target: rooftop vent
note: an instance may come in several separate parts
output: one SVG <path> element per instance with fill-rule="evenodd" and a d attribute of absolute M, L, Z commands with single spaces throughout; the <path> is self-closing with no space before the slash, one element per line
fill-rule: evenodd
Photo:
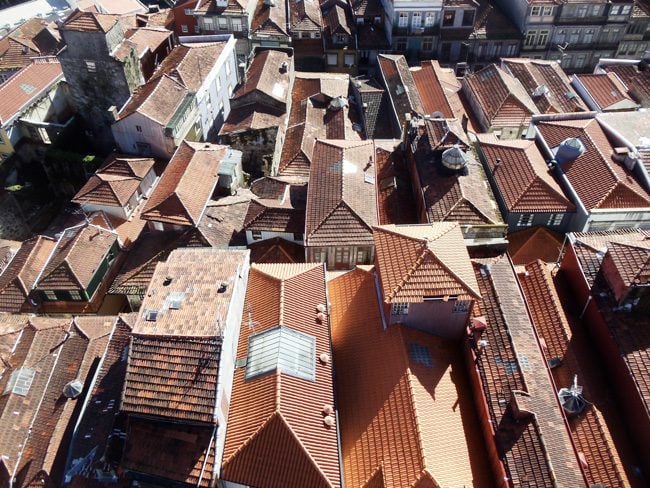
<path fill-rule="evenodd" d="M 69 382 L 64 386 L 63 390 L 63 394 L 66 398 L 73 399 L 78 397 L 82 393 L 83 389 L 83 384 L 78 378 Z"/>
<path fill-rule="evenodd" d="M 329 404 L 325 404 L 323 407 L 322 412 L 325 415 L 332 415 L 334 412 L 333 406 Z"/>
<path fill-rule="evenodd" d="M 335 111 L 348 107 L 348 101 L 346 97 L 341 96 L 337 96 L 329 103 L 328 108 L 329 109 Z"/>
<path fill-rule="evenodd" d="M 335 420 L 333 416 L 331 415 L 326 415 L 323 420 L 324 425 L 327 427 L 333 427 L 335 423 Z"/>
<path fill-rule="evenodd" d="M 217 293 L 225 293 L 227 289 L 228 285 L 228 283 L 226 282 L 221 282 L 217 291 L 219 292 Z"/>
<path fill-rule="evenodd" d="M 563 388 L 557 393 L 562 406 L 568 415 L 579 415 L 584 409 L 588 402 L 583 398 L 582 394 L 583 388 L 577 384 L 577 375 L 574 375 L 573 385 L 568 388 Z"/>
<path fill-rule="evenodd" d="M 580 138 L 566 138 L 555 150 L 555 158 L 559 164 L 573 161 L 582 155 L 586 149 Z"/>
<path fill-rule="evenodd" d="M 326 312 L 327 309 L 325 305 L 323 304 L 318 304 L 316 307 L 317 312 L 321 312 L 322 313 Z"/>
<path fill-rule="evenodd" d="M 279 71 L 281 72 L 279 73 L 286 73 L 288 69 L 288 63 L 285 61 L 283 61 L 280 65 Z"/>
<path fill-rule="evenodd" d="M 460 148 L 459 145 L 454 145 L 453 147 L 446 150 L 442 153 L 442 164 L 447 168 L 453 170 L 460 170 L 466 167 L 468 161 L 467 156 Z"/>
<path fill-rule="evenodd" d="M 145 311 L 145 320 L 147 321 L 151 321 L 155 322 L 157 319 L 158 313 L 160 313 L 156 310 L 149 310 Z"/>
<path fill-rule="evenodd" d="M 329 354 L 325 353 L 321 353 L 319 357 L 320 362 L 323 364 L 328 364 L 330 360 L 330 358 Z"/>
<path fill-rule="evenodd" d="M 549 93 L 549 88 L 544 84 L 542 84 L 538 86 L 533 90 L 532 95 L 534 97 L 540 97 L 545 95 Z"/>
<path fill-rule="evenodd" d="M 163 282 L 163 286 L 168 286 L 172 283 L 173 279 L 172 277 L 168 275 L 168 276 L 165 277 Z"/>

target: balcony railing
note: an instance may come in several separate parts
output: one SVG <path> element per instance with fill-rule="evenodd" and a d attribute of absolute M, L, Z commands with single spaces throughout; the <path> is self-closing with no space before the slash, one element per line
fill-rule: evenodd
<path fill-rule="evenodd" d="M 421 35 L 425 36 L 429 35 L 437 35 L 439 32 L 439 28 L 438 24 L 433 26 L 424 27 L 416 27 L 408 26 L 404 27 L 394 26 L 393 29 L 393 36 L 410 36 Z"/>

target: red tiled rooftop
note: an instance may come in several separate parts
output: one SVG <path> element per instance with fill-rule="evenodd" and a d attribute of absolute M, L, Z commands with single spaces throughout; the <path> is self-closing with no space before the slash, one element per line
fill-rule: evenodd
<path fill-rule="evenodd" d="M 249 276 L 237 356 L 252 361 L 249 346 L 253 336 L 279 327 L 289 328 L 298 333 L 307 334 L 315 339 L 314 361 L 315 365 L 314 381 L 310 381 L 276 369 L 259 376 L 246 379 L 246 367 L 236 367 L 228 428 L 221 475 L 223 479 L 251 486 L 265 486 L 270 480 L 277 486 L 341 487 L 336 423 L 329 428 L 324 422 L 324 405 L 334 405 L 332 360 L 320 361 L 321 354 L 331 355 L 329 324 L 327 316 L 321 320 L 317 319 L 317 305 L 327 303 L 324 268 L 322 264 L 261 264 L 252 266 Z"/>
<path fill-rule="evenodd" d="M 106 34 L 119 20 L 119 16 L 115 15 L 103 14 L 91 12 L 84 12 L 77 9 L 70 14 L 65 20 L 61 28 L 62 30 L 83 31 L 87 32 L 100 31 Z"/>
<path fill-rule="evenodd" d="M 4 125 L 15 117 L 19 115 L 34 101 L 43 95 L 44 91 L 48 89 L 56 82 L 63 79 L 63 74 L 60 63 L 56 61 L 48 60 L 45 62 L 34 62 L 24 68 L 0 86 L 0 125 Z"/>
<path fill-rule="evenodd" d="M 423 109 L 425 114 L 430 115 L 436 112 L 441 113 L 444 118 L 454 118 L 454 114 L 443 89 L 432 61 L 426 61 L 421 63 L 420 67 L 411 69 L 412 75 L 421 100 Z"/>
<path fill-rule="evenodd" d="M 563 241 L 563 236 L 542 226 L 538 226 L 523 230 L 507 234 L 508 244 L 508 254 L 515 265 L 524 265 L 538 259 L 549 263 L 558 261 Z"/>
<path fill-rule="evenodd" d="M 562 164 L 563 171 L 587 210 L 598 209 L 637 208 L 650 206 L 650 195 L 638 182 L 627 168 L 613 159 L 614 149 L 596 119 L 580 119 L 581 120 L 546 121 L 537 123 L 537 127 L 546 144 L 553 150 L 568 138 L 579 138 L 585 147 L 585 152 L 575 160 Z"/>
<path fill-rule="evenodd" d="M 328 291 L 332 306 L 332 335 L 334 358 L 337 370 L 337 388 L 340 422 L 343 471 L 346 486 L 406 487 L 463 486 L 492 486 L 492 481 L 483 442 L 464 369 L 458 344 L 407 327 L 395 326 L 384 329 L 375 287 L 375 273 L 358 268 L 328 282 Z M 414 357 L 412 350 L 414 346 L 432 361 L 426 364 Z"/>
<path fill-rule="evenodd" d="M 386 303 L 422 302 L 425 297 L 450 297 L 455 296 L 460 300 L 469 300 L 480 298 L 476 282 L 458 223 L 444 222 L 437 222 L 431 224 L 398 226 L 392 225 L 375 226 L 373 235 L 376 251 L 377 270 L 380 284 L 383 288 L 383 296 Z"/>
<path fill-rule="evenodd" d="M 267 239 L 253 243 L 248 246 L 251 252 L 251 263 L 300 263 L 304 262 L 304 256 L 305 252 L 303 246 L 279 237 L 276 237 L 271 239 Z"/>
<path fill-rule="evenodd" d="M 548 168 L 545 161 L 534 140 L 500 140 L 491 134 L 478 134 L 478 138 L 480 150 L 485 157 L 485 161 L 508 210 L 512 212 L 575 212 L 575 206 L 568 199 Z"/>
<path fill-rule="evenodd" d="M 588 95 L 592 98 L 596 105 L 595 109 L 599 111 L 612 110 L 632 110 L 638 106 L 627 93 L 627 89 L 616 74 L 612 72 L 611 73 L 595 74 L 579 74 L 574 75 L 574 81 L 576 81 L 584 87 Z"/>
<path fill-rule="evenodd" d="M 564 311 L 554 284 L 549 267 L 540 261 L 534 261 L 527 265 L 524 272 L 518 275 L 537 333 L 545 346 L 544 351 L 547 362 L 559 358 L 562 362 L 552 370 L 556 390 L 572 385 L 574 376 L 577 375 L 579 385 L 583 386 L 583 397 L 591 403 L 581 415 L 569 417 L 569 423 L 573 439 L 578 450 L 584 454 L 587 465 L 585 470 L 590 486 L 600 482 L 605 486 L 631 486 L 608 425 L 605 420 L 608 413 L 602 410 L 607 408 L 607 394 L 603 381 L 595 372 L 600 369 L 600 365 L 596 364 L 589 340 L 579 325 L 574 332 Z"/>
<path fill-rule="evenodd" d="M 149 197 L 145 206 L 142 211 L 143 219 L 183 225 L 197 225 L 208 201 L 212 195 L 217 183 L 219 166 L 228 149 L 221 145 L 183 141 L 177 149 L 165 170 L 158 184 Z"/>
<path fill-rule="evenodd" d="M 424 114 L 425 110 L 412 72 L 409 68 L 403 55 L 396 55 L 380 54 L 377 59 L 383 81 L 392 101 L 393 109 L 401 128 L 405 122 L 405 114 L 415 112 L 420 114 Z"/>

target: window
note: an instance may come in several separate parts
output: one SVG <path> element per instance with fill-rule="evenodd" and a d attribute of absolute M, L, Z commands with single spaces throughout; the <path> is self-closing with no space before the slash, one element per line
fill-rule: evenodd
<path fill-rule="evenodd" d="M 591 16 L 599 16 L 602 14 L 604 7 L 603 5 L 592 5 L 591 12 Z"/>
<path fill-rule="evenodd" d="M 593 41 L 594 36 L 595 32 L 594 29 L 588 29 L 584 32 L 583 39 L 583 43 L 588 44 L 592 43 Z"/>
<path fill-rule="evenodd" d="M 95 73 L 96 71 L 96 62 L 87 60 L 85 61 L 87 72 L 91 73 Z"/>
<path fill-rule="evenodd" d="M 453 10 L 445 10 L 443 14 L 443 27 L 450 27 L 454 25 L 455 11 Z"/>
<path fill-rule="evenodd" d="M 586 63 L 586 54 L 581 54 L 577 55 L 574 63 L 574 67 L 578 69 L 580 68 L 584 68 L 584 67 Z"/>
<path fill-rule="evenodd" d="M 544 8 L 543 6 L 543 11 L 542 15 L 547 16 L 551 16 L 553 13 L 553 7 L 551 6 L 545 6 Z"/>
<path fill-rule="evenodd" d="M 533 214 L 520 214 L 519 218 L 518 219 L 517 226 L 531 226 L 533 221 Z"/>
<path fill-rule="evenodd" d="M 396 41 L 396 50 L 401 51 L 406 51 L 407 42 L 406 38 L 397 38 Z"/>
<path fill-rule="evenodd" d="M 213 31 L 214 29 L 214 23 L 212 18 L 207 18 L 206 16 L 203 21 L 204 29 L 207 31 Z"/>
<path fill-rule="evenodd" d="M 227 19 L 223 17 L 219 17 L 218 20 L 218 26 L 219 30 L 227 30 Z"/>
<path fill-rule="evenodd" d="M 188 26 L 184 24 L 182 26 L 181 24 L 181 29 L 182 33 L 188 33 Z"/>
<path fill-rule="evenodd" d="M 391 315 L 396 316 L 404 316 L 408 315 L 409 303 L 393 303 L 391 307 Z"/>
<path fill-rule="evenodd" d="M 586 17 L 589 6 L 587 5 L 578 5 L 576 9 L 576 16 L 582 18 Z"/>
<path fill-rule="evenodd" d="M 421 27 L 422 23 L 422 17 L 420 12 L 413 12 L 411 20 L 411 24 L 412 28 L 417 28 Z"/>
<path fill-rule="evenodd" d="M 559 213 L 561 214 L 550 214 L 547 223 L 548 226 L 557 226 L 561 224 L 563 219 L 563 214 Z"/>
<path fill-rule="evenodd" d="M 192 9 L 187 8 L 185 9 L 184 10 L 184 14 L 187 16 L 192 16 Z"/>
<path fill-rule="evenodd" d="M 345 54 L 344 58 L 344 62 L 346 67 L 350 67 L 354 65 L 355 63 L 355 58 L 354 54 Z"/>
<path fill-rule="evenodd" d="M 334 263 L 335 267 L 347 266 L 350 262 L 350 249 L 347 247 L 336 247 L 334 255 Z"/>
<path fill-rule="evenodd" d="M 422 344 L 414 343 L 409 343 L 409 355 L 412 361 L 416 363 L 421 364 L 428 367 L 432 367 L 434 365 L 430 349 Z"/>
<path fill-rule="evenodd" d="M 312 32 L 311 35 L 312 38 L 320 38 L 320 32 Z"/>
<path fill-rule="evenodd" d="M 81 301 L 82 299 L 82 298 L 79 291 L 73 290 L 71 291 L 69 291 L 70 300 L 75 301 Z"/>
<path fill-rule="evenodd" d="M 425 27 L 430 27 L 434 25 L 435 23 L 435 13 L 431 12 L 427 12 L 425 15 Z"/>
<path fill-rule="evenodd" d="M 569 38 L 569 43 L 572 44 L 576 44 L 579 42 L 580 30 L 576 29 L 575 29 L 571 31 Z"/>
<path fill-rule="evenodd" d="M 537 39 L 537 46 L 539 47 L 543 47 L 547 44 L 548 40 L 549 32 L 548 30 L 539 30 L 539 35 Z"/>
<path fill-rule="evenodd" d="M 562 30 L 564 29 L 557 31 L 556 36 L 556 42 L 562 44 L 565 42 L 566 36 L 566 30 Z"/>
<path fill-rule="evenodd" d="M 628 5 L 624 5 L 621 10 L 621 15 L 626 15 L 630 13 L 632 6 Z"/>
<path fill-rule="evenodd" d="M 358 251 L 357 249 L 357 254 L 356 263 L 359 264 L 365 264 L 368 258 L 368 251 L 364 249 L 359 249 Z"/>
<path fill-rule="evenodd" d="M 327 56 L 327 62 L 328 66 L 336 66 L 338 63 L 338 58 L 337 54 L 328 53 Z"/>
<path fill-rule="evenodd" d="M 536 40 L 537 36 L 537 31 L 535 30 L 528 30 L 526 34 L 526 39 L 525 37 L 524 45 L 529 47 L 535 45 Z"/>
<path fill-rule="evenodd" d="M 465 26 L 471 26 L 473 25 L 475 10 L 464 10 L 463 12 L 463 16 L 462 25 Z"/>
<path fill-rule="evenodd" d="M 25 367 L 21 367 L 16 369 L 12 372 L 8 382 L 4 390 L 3 395 L 11 393 L 26 397 L 35 376 L 35 369 Z"/>
<path fill-rule="evenodd" d="M 247 380 L 269 372 L 276 371 L 310 381 L 315 381 L 315 354 L 316 338 L 285 326 L 279 326 L 249 337 L 245 379 Z"/>
<path fill-rule="evenodd" d="M 142 133 L 142 127 L 140 125 L 136 125 L 135 127 L 137 132 L 140 133 Z"/>
<path fill-rule="evenodd" d="M 452 313 L 465 313 L 469 312 L 470 304 L 472 302 L 465 300 L 455 300 L 453 306 Z"/>
<path fill-rule="evenodd" d="M 326 254 L 324 250 L 320 249 L 313 251 L 314 261 L 315 262 L 324 262 L 326 258 Z"/>
<path fill-rule="evenodd" d="M 42 294 L 43 298 L 48 301 L 57 301 L 58 299 L 55 292 L 53 291 L 43 291 Z"/>
<path fill-rule="evenodd" d="M 260 230 L 253 230 L 252 233 L 252 239 L 255 240 L 261 240 L 262 238 L 262 234 Z"/>
<path fill-rule="evenodd" d="M 200 29 L 199 25 L 195 25 L 194 28 L 194 32 L 198 34 L 199 32 L 200 34 Z"/>
<path fill-rule="evenodd" d="M 239 32 L 242 31 L 242 23 L 241 18 L 232 18 L 231 21 L 232 30 L 235 32 Z"/>
<path fill-rule="evenodd" d="M 533 6 L 531 9 L 531 16 L 539 16 L 541 13 L 542 6 Z"/>
<path fill-rule="evenodd" d="M 518 55 L 517 54 L 517 49 L 518 45 L 516 44 L 508 44 L 506 47 L 506 56 L 510 57 Z"/>
<path fill-rule="evenodd" d="M 424 38 L 422 42 L 422 50 L 425 51 L 432 51 L 433 49 L 433 38 L 429 38 L 431 37 L 427 38 Z"/>
<path fill-rule="evenodd" d="M 611 7 L 610 11 L 610 15 L 614 16 L 619 15 L 621 10 L 621 6 L 617 5 L 615 5 Z"/>
<path fill-rule="evenodd" d="M 400 12 L 398 18 L 398 26 L 401 27 L 407 27 L 408 23 L 408 13 L 402 12 Z"/>

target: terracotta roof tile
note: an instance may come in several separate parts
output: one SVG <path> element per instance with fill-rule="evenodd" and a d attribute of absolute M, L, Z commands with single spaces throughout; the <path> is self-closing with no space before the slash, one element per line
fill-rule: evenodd
<path fill-rule="evenodd" d="M 341 446 L 344 478 L 347 486 L 384 487 L 489 486 L 492 482 L 479 429 L 474 428 L 478 422 L 471 400 L 471 396 L 456 343 L 402 326 L 383 327 L 373 273 L 358 268 L 328 282 L 328 291 L 332 306 L 332 335 L 337 371 L 337 392 L 340 411 Z M 431 356 L 431 364 L 424 365 L 413 357 L 411 349 L 415 347 Z M 449 407 L 459 401 L 457 409 Z"/>
<path fill-rule="evenodd" d="M 338 141 L 317 141 L 314 151 L 315 157 L 311 167 L 310 184 L 307 200 L 305 233 L 306 245 L 340 245 L 344 237 L 347 243 L 372 244 L 371 227 L 378 222 L 376 199 L 374 155 L 374 144 L 370 142 Z"/>
<path fill-rule="evenodd" d="M 143 85 L 137 88 L 134 94 L 120 111 L 118 115 L 119 120 L 123 119 L 135 113 L 139 113 L 146 117 L 150 118 L 155 122 L 163 126 L 167 126 L 190 93 L 186 87 L 175 79 L 164 73 L 162 76 L 156 76 Z"/>
<path fill-rule="evenodd" d="M 482 338 L 488 341 L 488 346 L 476 361 L 488 407 L 491 422 L 496 432 L 496 442 L 509 477 L 514 485 L 547 486 L 556 482 L 561 485 L 584 486 L 585 482 L 544 359 L 541 352 L 512 266 L 506 257 L 472 261 L 482 298 L 475 306 L 474 315 L 484 317 L 488 326 Z M 514 391 L 523 391 L 517 397 L 530 403 L 530 408 L 534 414 L 531 418 L 518 420 L 514 417 L 511 399 Z"/>
<path fill-rule="evenodd" d="M 91 12 L 84 12 L 77 9 L 70 14 L 65 20 L 61 29 L 63 30 L 82 31 L 87 32 L 100 31 L 106 34 L 119 20 L 119 16 L 115 15 L 103 14 Z"/>
<path fill-rule="evenodd" d="M 17 70 L 31 64 L 34 57 L 38 56 L 55 55 L 59 49 L 61 44 L 61 39 L 55 24 L 49 22 L 43 19 L 34 17 L 26 21 L 11 31 L 4 37 L 0 41 L 0 70 L 4 71 Z"/>
<path fill-rule="evenodd" d="M 644 286 L 650 284 L 650 247 L 640 247 L 614 242 L 610 242 L 608 246 L 608 255 L 614 264 L 622 282 L 626 289 L 632 286 Z"/>
<path fill-rule="evenodd" d="M 248 0 L 251 1 L 257 1 L 257 5 L 255 9 L 251 23 L 251 30 L 253 35 L 262 34 L 278 36 L 290 36 L 287 29 L 286 6 L 284 1 L 269 5 L 263 0 Z"/>
<path fill-rule="evenodd" d="M 252 92 L 258 92 L 270 98 L 286 105 L 289 98 L 289 80 L 291 71 L 292 59 L 286 52 L 269 49 L 256 54 L 247 70 L 246 81 L 233 95 L 233 99 L 240 99 Z M 256 98 L 253 103 L 257 104 L 264 103 Z M 281 70 L 282 64 L 286 62 L 286 70 Z"/>
<path fill-rule="evenodd" d="M 54 239 L 42 236 L 38 236 L 24 242 L 0 276 L 0 312 L 18 313 L 36 282 L 37 277 L 43 269 L 57 243 Z"/>
<path fill-rule="evenodd" d="M 204 213 L 199 223 L 198 230 L 203 240 L 209 245 L 213 247 L 240 246 L 244 246 L 246 242 L 244 225 L 250 200 L 246 198 L 227 197 L 217 200 L 212 200 L 208 202 Z"/>
<path fill-rule="evenodd" d="M 573 385 L 573 376 L 577 375 L 579 383 L 583 388 L 583 395 L 591 403 L 580 416 L 571 416 L 569 420 L 572 436 L 578 450 L 584 454 L 587 466 L 585 470 L 590 486 L 600 482 L 605 486 L 626 486 L 630 485 L 608 426 L 605 421 L 605 413 L 599 405 L 604 405 L 606 393 L 597 391 L 599 386 L 592 383 L 585 368 L 591 366 L 597 368 L 595 361 L 589 361 L 588 344 L 589 340 L 584 333 L 579 330 L 574 334 L 562 306 L 548 267 L 539 260 L 526 265 L 526 271 L 518 275 L 535 327 L 540 338 L 544 340 L 546 361 L 559 358 L 562 362 L 552 370 L 556 390 Z"/>
<path fill-rule="evenodd" d="M 204 338 L 220 336 L 223 331 L 221 321 L 225 320 L 238 275 L 248 260 L 248 250 L 223 250 L 208 248 L 174 249 L 165 262 L 160 262 L 156 268 L 141 308 L 141 313 L 132 330 L 135 335 L 170 336 Z M 147 311 L 158 311 L 156 320 L 147 320 Z M 227 283 L 226 290 L 219 294 L 217 285 L 222 282 Z M 172 300 L 177 296 L 181 307 L 173 308 Z M 171 283 L 165 284 L 167 278 L 171 278 Z"/>
<path fill-rule="evenodd" d="M 601 66 L 603 70 L 608 73 L 615 73 L 626 87 L 630 96 L 643 107 L 647 107 L 650 102 L 650 72 L 647 68 L 641 71 L 637 65 L 628 65 L 630 64 L 618 65 L 614 64 Z"/>
<path fill-rule="evenodd" d="M 86 290 L 94 276 L 96 271 L 118 240 L 117 233 L 92 224 L 88 224 L 67 229 L 63 232 L 39 277 L 34 288 L 40 290 Z"/>
<path fill-rule="evenodd" d="M 405 122 L 405 114 L 415 112 L 421 114 L 425 113 L 424 107 L 413 74 L 409 69 L 405 59 L 403 55 L 392 55 L 382 54 L 378 56 L 378 62 L 384 84 L 389 94 L 392 101 L 394 115 L 402 128 Z"/>
<path fill-rule="evenodd" d="M 218 170 L 221 162 L 228 150 L 226 146 L 204 143 L 196 143 L 183 141 L 177 149 L 142 211 L 142 219 L 151 220 L 183 225 L 197 225 L 208 201 L 211 197 L 218 180 Z"/>
<path fill-rule="evenodd" d="M 18 116 L 32 103 L 43 95 L 45 91 L 59 81 L 63 79 L 63 74 L 60 63 L 50 60 L 43 62 L 33 62 L 24 68 L 0 86 L 0 125 L 4 125 Z"/>
<path fill-rule="evenodd" d="M 376 147 L 376 178 L 379 224 L 404 224 L 417 222 L 416 208 L 412 190 L 409 183 L 410 177 L 400 156 L 397 151 Z"/>
<path fill-rule="evenodd" d="M 147 49 L 154 53 L 163 43 L 168 43 L 173 34 L 173 32 L 167 29 L 159 27 L 140 27 L 140 28 L 128 30 L 125 37 L 135 44 L 137 48 L 137 53 L 141 56 Z"/>
<path fill-rule="evenodd" d="M 247 106 L 232 108 L 218 135 L 224 135 L 241 132 L 249 130 L 258 130 L 275 127 L 282 125 L 286 118 L 285 112 L 280 110 L 264 108 L 264 112 L 260 110 L 264 105 L 245 105 Z"/>
<path fill-rule="evenodd" d="M 154 159 L 130 158 L 115 158 L 92 176 L 75 196 L 72 201 L 81 204 L 92 204 L 124 207 L 139 188 L 143 177 L 154 167 Z"/>
<path fill-rule="evenodd" d="M 249 357 L 252 336 L 281 326 L 315 338 L 315 381 L 310 381 L 276 370 L 262 376 L 246 379 L 246 367 L 237 368 L 235 372 L 231 408 L 222 469 L 222 479 L 248 485 L 263 486 L 271 480 L 278 486 L 341 487 L 336 424 L 331 428 L 324 424 L 323 405 L 334 405 L 332 361 L 323 362 L 318 359 L 322 354 L 331 355 L 331 349 L 328 319 L 318 322 L 316 306 L 327 302 L 323 264 L 272 264 L 267 265 L 253 265 L 250 272 L 237 355 L 240 359 Z M 287 463 L 291 463 L 292 469 L 286 470 Z"/>
<path fill-rule="evenodd" d="M 245 230 L 256 230 L 277 232 L 294 233 L 303 234 L 305 227 L 305 210 L 307 190 L 307 184 L 301 185 L 290 185 L 288 197 L 281 199 L 262 199 L 252 200 L 249 205 L 247 215 L 244 224 Z"/>
<path fill-rule="evenodd" d="M 23 330 L 27 327 L 29 319 L 29 315 L 20 315 L 11 313 L 2 313 L 0 316 L 0 379 L 11 366 L 9 359 L 18 343 L 21 337 Z"/>
<path fill-rule="evenodd" d="M 433 61 L 424 61 L 419 68 L 412 68 L 411 70 L 414 81 L 421 100 L 424 113 L 430 115 L 436 112 L 440 112 L 444 118 L 454 118 L 454 114 L 435 70 Z"/>
<path fill-rule="evenodd" d="M 267 239 L 253 243 L 248 246 L 251 252 L 251 263 L 302 263 L 305 258 L 305 252 L 303 246 L 279 237 L 275 237 L 271 239 Z"/>
<path fill-rule="evenodd" d="M 160 74 L 164 73 L 176 78 L 188 89 L 194 93 L 198 92 L 204 81 L 205 77 L 213 67 L 226 45 L 226 41 L 218 41 L 216 42 L 207 42 L 184 44 L 175 47 L 163 61 L 154 75 Z"/>
<path fill-rule="evenodd" d="M 539 122 L 537 127 L 546 144 L 553 150 L 568 138 L 579 138 L 587 150 L 574 161 L 563 163 L 562 168 L 569 181 L 587 210 L 613 208 L 634 208 L 650 206 L 650 195 L 637 181 L 628 169 L 613 159 L 613 147 L 595 118 L 575 120 Z"/>
<path fill-rule="evenodd" d="M 537 60 L 514 58 L 502 59 L 502 65 L 516 78 L 520 81 L 541 113 L 566 113 L 584 111 L 589 110 L 580 97 L 576 95 L 571 86 L 568 78 L 557 61 Z M 535 91 L 543 86 L 547 88 L 536 95 Z M 569 98 L 568 94 L 572 94 Z"/>
<path fill-rule="evenodd" d="M 292 32 L 299 31 L 315 31 L 319 32 L 322 30 L 323 22 L 319 1 L 317 0 L 287 0 L 288 7 L 291 17 L 290 27 Z"/>
<path fill-rule="evenodd" d="M 547 262 L 556 262 L 559 258 L 563 240 L 561 235 L 542 226 L 538 226 L 523 230 L 507 234 L 508 244 L 508 254 L 515 265 L 524 265 L 538 259 Z"/>
<path fill-rule="evenodd" d="M 618 76 L 613 72 L 609 72 L 602 74 L 577 74 L 573 76 L 574 83 L 582 85 L 595 104 L 594 109 L 599 111 L 614 110 L 632 110 L 638 106 L 627 93 L 627 89 Z"/>
<path fill-rule="evenodd" d="M 477 137 L 488 168 L 509 211 L 514 212 L 575 212 L 575 207 L 565 195 L 560 186 L 551 174 L 541 153 L 538 149 L 534 140 L 499 140 L 492 134 L 479 134 Z"/>
<path fill-rule="evenodd" d="M 378 273 L 383 290 L 384 302 L 391 303 L 422 302 L 425 297 L 456 297 L 460 300 L 471 300 L 480 297 L 476 282 L 458 223 L 438 222 L 424 225 L 387 225 L 374 227 L 374 238 Z"/>
<path fill-rule="evenodd" d="M 482 112 L 489 126 L 483 128 L 486 132 L 489 127 L 498 127 L 527 125 L 534 114 L 538 115 L 539 111 L 522 85 L 519 81 L 495 65 L 490 65 L 463 78 L 462 82 L 468 97 L 473 99 Z"/>

